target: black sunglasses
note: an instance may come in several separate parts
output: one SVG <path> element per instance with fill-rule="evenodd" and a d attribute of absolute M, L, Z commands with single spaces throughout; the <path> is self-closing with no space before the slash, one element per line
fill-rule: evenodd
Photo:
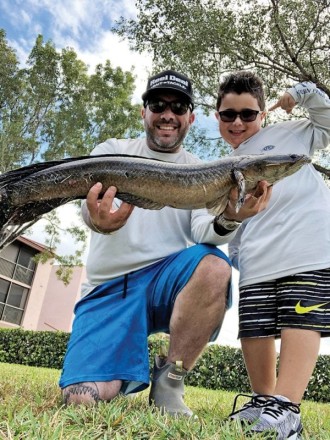
<path fill-rule="evenodd" d="M 220 111 L 218 112 L 221 120 L 224 122 L 234 122 L 238 116 L 240 117 L 241 121 L 246 122 L 251 122 L 256 120 L 257 116 L 261 111 L 249 109 L 245 109 L 240 112 L 237 112 L 233 110 L 228 110 Z"/>
<path fill-rule="evenodd" d="M 192 104 L 184 101 L 166 101 L 162 99 L 150 99 L 144 103 L 145 108 L 147 105 L 152 113 L 161 113 L 165 111 L 167 107 L 170 107 L 171 111 L 176 115 L 183 115 L 187 113 L 188 109 L 193 110 L 193 108 Z"/>

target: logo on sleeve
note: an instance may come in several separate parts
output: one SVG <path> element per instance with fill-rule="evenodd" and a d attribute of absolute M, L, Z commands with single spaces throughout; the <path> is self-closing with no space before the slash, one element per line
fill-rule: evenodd
<path fill-rule="evenodd" d="M 310 312 L 316 310 L 321 310 L 319 311 L 327 310 L 320 308 L 328 304 L 330 303 L 328 302 L 323 303 L 319 304 L 315 304 L 310 306 L 303 306 L 301 305 L 301 301 L 300 301 L 296 304 L 295 308 L 295 312 L 298 314 L 306 314 Z"/>

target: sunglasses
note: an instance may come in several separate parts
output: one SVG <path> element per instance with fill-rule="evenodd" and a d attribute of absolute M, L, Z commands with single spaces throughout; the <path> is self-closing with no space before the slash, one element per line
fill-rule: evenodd
<path fill-rule="evenodd" d="M 257 116 L 261 111 L 249 109 L 245 109 L 240 112 L 237 112 L 233 110 L 228 110 L 220 111 L 218 112 L 221 120 L 224 122 L 234 122 L 238 116 L 240 117 L 241 121 L 246 122 L 252 122 L 256 120 Z"/>
<path fill-rule="evenodd" d="M 145 103 L 145 107 L 148 106 L 151 112 L 156 113 L 162 113 L 168 108 L 166 107 L 170 107 L 171 111 L 176 115 L 183 115 L 187 113 L 188 109 L 193 110 L 193 108 L 192 104 L 187 102 L 181 101 L 171 101 L 171 102 L 160 99 L 151 99 Z"/>

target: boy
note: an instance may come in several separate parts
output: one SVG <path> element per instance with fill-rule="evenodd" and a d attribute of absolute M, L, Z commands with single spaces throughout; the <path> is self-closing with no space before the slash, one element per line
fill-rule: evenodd
<path fill-rule="evenodd" d="M 239 410 L 232 413 L 230 418 L 253 424 L 252 432 L 276 431 L 278 439 L 298 439 L 302 429 L 300 414 L 300 403 L 314 368 L 318 356 L 320 336 L 328 336 L 330 329 L 330 192 L 322 178 L 310 163 L 296 173 L 275 185 L 267 208 L 252 218 L 245 220 L 228 248 L 234 265 L 240 272 L 239 333 L 245 362 L 253 392 L 251 400 Z M 296 104 L 306 109 L 309 115 L 308 119 L 291 120 L 262 128 L 262 123 L 265 117 L 265 101 L 262 83 L 252 72 L 242 71 L 230 75 L 220 84 L 216 115 L 222 137 L 232 146 L 234 155 L 276 153 L 302 153 L 312 156 L 315 150 L 326 148 L 330 141 L 330 101 L 327 95 L 310 83 L 301 83 L 288 90 L 270 110 L 280 107 L 290 113 Z M 280 364 L 277 378 L 275 340 L 281 336 Z"/>

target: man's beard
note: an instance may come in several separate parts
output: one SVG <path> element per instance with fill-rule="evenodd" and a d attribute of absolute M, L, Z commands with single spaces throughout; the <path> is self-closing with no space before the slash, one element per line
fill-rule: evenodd
<path fill-rule="evenodd" d="M 147 126 L 146 128 L 146 133 L 147 145 L 152 149 L 157 151 L 170 152 L 177 149 L 181 146 L 185 137 L 187 133 L 187 130 L 178 133 L 178 136 L 170 141 L 155 135 L 152 131 L 147 129 Z"/>

